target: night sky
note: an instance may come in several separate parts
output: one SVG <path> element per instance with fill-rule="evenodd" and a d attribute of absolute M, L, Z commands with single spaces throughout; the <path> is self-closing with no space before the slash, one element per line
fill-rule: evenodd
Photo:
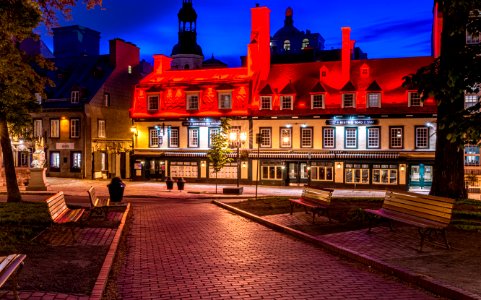
<path fill-rule="evenodd" d="M 247 1 L 193 0 L 193 5 L 198 15 L 197 24 L 198 43 L 202 48 L 206 60 L 213 55 L 231 66 L 237 66 L 241 63 L 239 57 L 246 54 L 246 46 L 249 41 L 250 27 L 250 8 L 258 4 L 271 8 L 271 36 L 282 27 L 286 8 L 290 6 L 294 12 L 294 26 L 301 31 L 309 30 L 320 33 L 324 37 L 326 49 L 341 48 L 341 26 L 351 26 L 351 39 L 356 40 L 356 46 L 367 52 L 369 58 L 424 56 L 431 54 L 432 0 L 374 1 L 329 1 L 309 0 L 295 1 L 279 0 Z M 81 25 L 99 31 L 101 35 L 101 53 L 108 53 L 108 39 L 120 38 L 140 46 L 141 57 L 152 63 L 152 54 L 163 54 L 170 55 L 172 48 L 177 42 L 178 25 L 177 14 L 182 5 L 182 0 L 104 0 L 104 7 L 87 11 L 82 5 L 74 9 L 72 21 L 59 20 L 61 25 Z M 42 30 L 42 39 L 52 51 L 52 38 Z"/>

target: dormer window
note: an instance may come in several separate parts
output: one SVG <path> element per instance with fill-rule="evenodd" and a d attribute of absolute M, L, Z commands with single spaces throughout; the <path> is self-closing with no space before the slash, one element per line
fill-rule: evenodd
<path fill-rule="evenodd" d="M 353 93 L 346 93 L 342 95 L 342 100 L 343 108 L 355 108 L 355 94 Z"/>
<path fill-rule="evenodd" d="M 284 43 L 284 50 L 286 51 L 290 51 L 291 49 L 291 45 L 290 40 L 285 40 Z"/>
<path fill-rule="evenodd" d="M 272 97 L 270 96 L 261 96 L 260 101 L 260 109 L 263 110 L 271 110 L 272 108 Z"/>
<path fill-rule="evenodd" d="M 80 98 L 80 94 L 79 91 L 72 91 L 71 94 L 71 103 L 75 103 L 75 104 L 79 103 Z"/>
<path fill-rule="evenodd" d="M 293 108 L 293 96 L 280 96 L 281 104 L 280 106 L 281 110 L 292 110 Z"/>
<path fill-rule="evenodd" d="M 302 49 L 306 49 L 304 48 L 309 47 L 309 39 L 305 38 L 307 39 L 303 39 L 302 44 Z"/>
<path fill-rule="evenodd" d="M 411 107 L 422 107 L 422 103 L 420 95 L 418 92 L 408 92 L 408 106 Z"/>
<path fill-rule="evenodd" d="M 311 109 L 323 109 L 324 107 L 324 94 L 313 94 L 315 95 L 311 95 Z"/>
<path fill-rule="evenodd" d="M 232 109 L 232 93 L 230 92 L 219 92 L 218 97 L 219 105 L 219 109 Z"/>
<path fill-rule="evenodd" d="M 155 111 L 159 110 L 159 96 L 157 95 L 152 95 L 148 96 L 148 110 L 151 111 Z"/>
<path fill-rule="evenodd" d="M 381 93 L 367 93 L 367 107 L 370 108 L 380 108 L 381 106 Z"/>
<path fill-rule="evenodd" d="M 186 95 L 186 109 L 189 110 L 198 110 L 199 108 L 199 93 L 190 93 Z"/>

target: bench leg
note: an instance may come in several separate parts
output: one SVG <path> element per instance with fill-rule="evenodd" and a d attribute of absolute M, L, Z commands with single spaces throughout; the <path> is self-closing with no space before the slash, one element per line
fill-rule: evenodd
<path fill-rule="evenodd" d="M 442 231 L 442 233 L 444 241 L 446 248 L 447 249 L 451 249 L 451 247 L 447 239 L 446 230 L 444 229 L 440 230 Z"/>
<path fill-rule="evenodd" d="M 422 249 L 426 236 L 430 236 L 432 231 L 430 228 L 422 229 L 424 228 L 418 228 L 418 232 L 420 236 L 420 245 L 419 252 L 422 252 Z"/>
<path fill-rule="evenodd" d="M 292 201 L 290 204 L 290 215 L 292 215 L 293 214 L 294 204 Z"/>

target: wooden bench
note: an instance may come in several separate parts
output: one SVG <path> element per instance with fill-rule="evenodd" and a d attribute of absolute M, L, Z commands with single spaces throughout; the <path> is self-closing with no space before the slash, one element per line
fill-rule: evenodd
<path fill-rule="evenodd" d="M 25 254 L 13 254 L 6 256 L 0 256 L 0 287 L 1 289 L 10 278 L 12 279 L 12 291 L 14 295 L 15 299 L 19 299 L 17 291 L 17 276 L 23 265 L 23 261 L 25 260 L 26 256 Z M 9 292 L 6 291 L 0 294 L 0 299 Z"/>
<path fill-rule="evenodd" d="M 331 222 L 328 209 L 331 201 L 333 189 L 314 188 L 307 186 L 303 189 L 301 198 L 295 198 L 289 199 L 291 209 L 290 213 L 292 216 L 293 212 L 294 206 L 299 205 L 305 208 L 307 214 L 309 209 L 312 212 L 313 218 L 312 222 L 314 223 L 316 214 L 320 216 L 323 211 Z"/>
<path fill-rule="evenodd" d="M 431 238 L 432 233 L 441 232 L 446 249 L 450 248 L 446 235 L 446 229 L 450 222 L 454 203 L 454 199 L 442 197 L 432 196 L 406 192 L 392 191 L 387 191 L 385 197 L 382 208 L 376 210 L 370 209 L 364 209 L 370 214 L 378 216 L 388 221 L 391 231 L 392 227 L 391 220 L 418 227 L 418 232 L 420 236 L 420 246 L 419 251 L 422 251 L 423 244 L 426 237 Z M 372 224 L 372 218 L 369 218 L 369 232 L 371 232 Z"/>
<path fill-rule="evenodd" d="M 90 202 L 90 213 L 89 217 L 94 216 L 100 216 L 105 218 L 107 217 L 108 207 L 110 204 L 110 198 L 100 198 L 96 196 L 96 192 L 94 187 L 90 187 L 88 191 Z"/>
<path fill-rule="evenodd" d="M 83 214 L 86 210 L 84 208 L 72 209 L 68 207 L 65 201 L 64 194 L 63 192 L 58 192 L 58 193 L 48 198 L 46 201 L 50 215 L 54 225 L 58 224 L 59 225 L 67 225 L 77 223 L 81 219 Z M 72 226 L 70 228 L 75 242 L 75 236 L 74 231 Z"/>

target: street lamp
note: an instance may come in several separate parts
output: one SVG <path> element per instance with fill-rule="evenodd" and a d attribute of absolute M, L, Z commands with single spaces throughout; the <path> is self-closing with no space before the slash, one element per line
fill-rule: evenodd
<path fill-rule="evenodd" d="M 240 145 L 244 143 L 247 139 L 246 133 L 244 132 L 234 131 L 230 133 L 229 138 L 231 142 L 237 149 L 237 188 L 239 188 L 241 172 L 240 165 Z"/>

